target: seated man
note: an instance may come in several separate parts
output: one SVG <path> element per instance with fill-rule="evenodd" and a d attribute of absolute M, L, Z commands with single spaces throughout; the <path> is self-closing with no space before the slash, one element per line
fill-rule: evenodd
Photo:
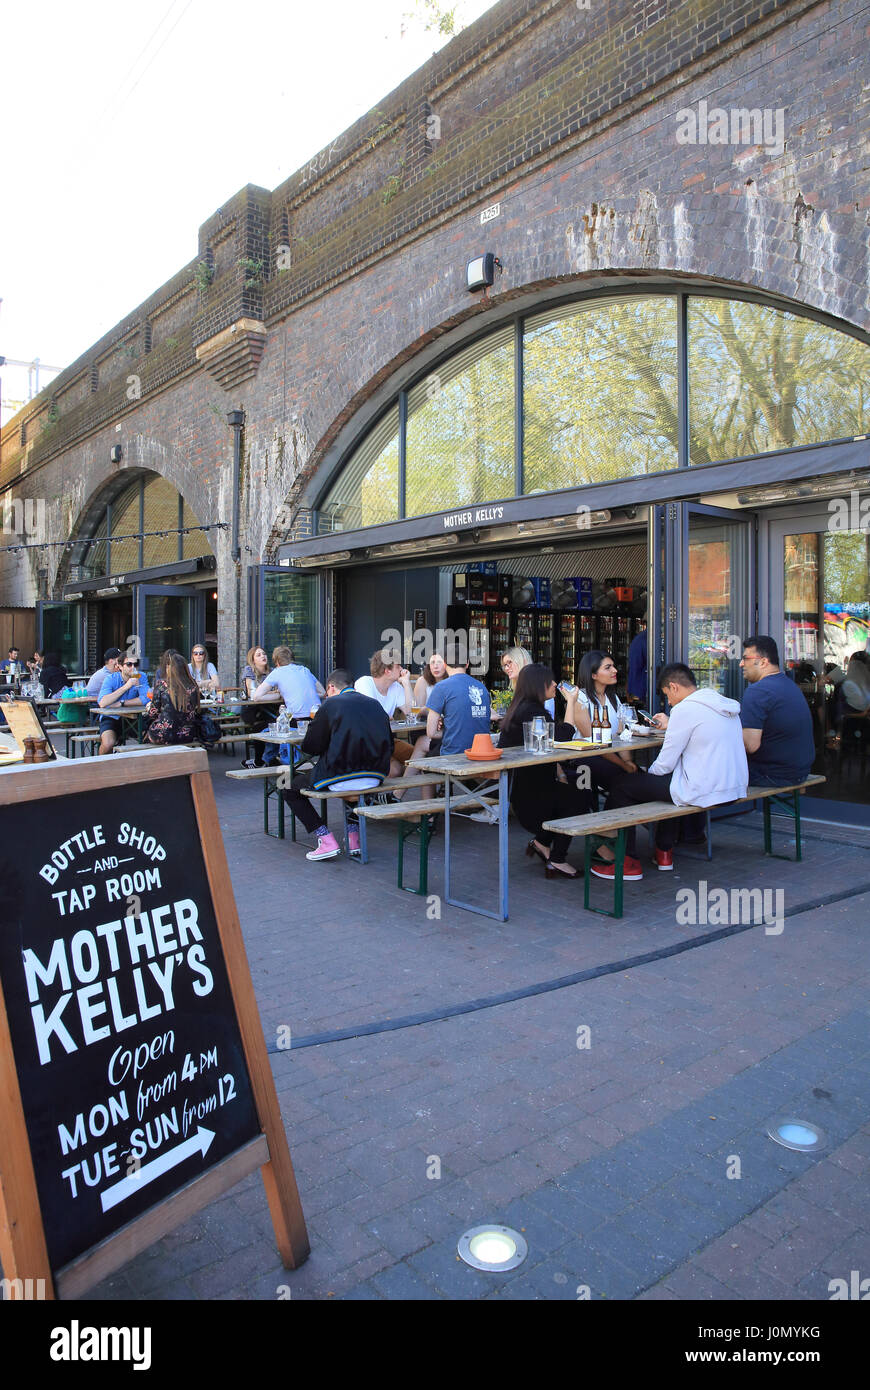
<path fill-rule="evenodd" d="M 0 673 L 7 681 L 14 675 L 19 673 L 23 666 L 19 659 L 19 647 L 13 646 L 8 649 L 8 654 L 7 659 L 0 664 Z"/>
<path fill-rule="evenodd" d="M 812 714 L 806 698 L 798 686 L 780 670 L 777 644 L 769 635 L 746 638 L 741 665 L 747 685 L 741 704 L 742 735 L 748 759 L 750 784 L 759 785 L 787 785 L 806 780 L 815 757 Z"/>
<path fill-rule="evenodd" d="M 412 696 L 409 671 L 401 665 L 399 652 L 384 648 L 377 651 L 370 657 L 370 675 L 357 678 L 353 688 L 359 693 L 378 701 L 391 720 L 400 708 L 406 719 L 410 717 L 412 705 Z M 391 777 L 400 777 L 405 766 L 413 753 L 413 745 L 407 740 L 395 738 L 390 769 Z"/>
<path fill-rule="evenodd" d="M 273 670 L 269 672 L 253 692 L 252 700 L 274 700 L 275 692 L 279 692 L 288 713 L 292 719 L 308 719 L 319 705 L 323 691 L 312 672 L 306 667 L 295 662 L 292 650 L 285 646 L 278 646 L 273 651 Z"/>
<path fill-rule="evenodd" d="M 658 756 L 647 772 L 639 771 L 616 782 L 606 804 L 607 811 L 650 801 L 669 801 L 678 806 L 713 806 L 745 796 L 748 784 L 748 772 L 737 703 L 710 689 L 698 689 L 691 668 L 679 662 L 664 666 L 659 675 L 659 688 L 671 706 L 671 715 L 655 714 L 654 723 L 667 732 Z M 656 824 L 654 860 L 659 870 L 673 870 L 673 849 L 678 821 L 675 817 Z M 613 879 L 615 872 L 613 864 L 593 864 L 593 875 Z M 693 831 L 703 833 L 703 817 L 686 817 L 683 823 L 691 835 Z M 634 857 L 634 826 L 628 832 L 628 854 Z"/>
<path fill-rule="evenodd" d="M 448 643 L 445 648 L 444 657 L 448 678 L 437 683 L 429 692 L 427 706 L 427 734 L 430 740 L 430 745 L 426 756 L 445 756 L 463 753 L 471 747 L 475 734 L 489 733 L 491 708 L 489 694 L 484 685 L 467 674 L 468 658 L 458 643 Z M 428 786 L 421 789 L 423 798 L 431 799 L 436 793 Z M 476 814 L 488 821 L 496 819 L 485 812 Z M 405 776 L 410 778 L 417 770 L 408 767 Z"/>
<path fill-rule="evenodd" d="M 374 786 L 389 773 L 392 737 L 388 716 L 377 702 L 349 688 L 349 678 L 346 671 L 338 669 L 329 674 L 326 685 L 326 699 L 311 720 L 301 745 L 302 753 L 320 755 L 312 771 L 294 776 L 289 788 L 282 792 L 285 801 L 307 830 L 318 837 L 318 847 L 306 855 L 309 860 L 329 859 L 340 854 L 340 847 L 326 824 L 322 822 L 316 804 L 300 794 L 303 789 L 317 789 L 355 774 L 368 774 Z M 349 852 L 355 856 L 360 850 L 358 823 L 354 812 L 346 805 Z"/>
<path fill-rule="evenodd" d="M 125 733 L 121 716 L 109 713 L 112 707 L 129 702 L 140 702 L 146 705 L 148 698 L 148 685 L 146 677 L 139 672 L 138 661 L 130 657 L 124 659 L 120 673 L 116 671 L 107 675 L 102 685 L 99 700 L 101 713 L 99 724 L 101 738 L 98 753 L 102 755 L 112 753 L 117 742 L 124 743 Z"/>
<path fill-rule="evenodd" d="M 104 652 L 104 665 L 93 674 L 88 681 L 85 693 L 92 698 L 99 699 L 106 676 L 119 672 L 122 653 L 117 647 L 111 647 Z"/>

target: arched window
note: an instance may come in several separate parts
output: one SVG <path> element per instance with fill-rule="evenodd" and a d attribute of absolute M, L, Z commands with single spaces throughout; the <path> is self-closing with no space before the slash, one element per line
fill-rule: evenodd
<path fill-rule="evenodd" d="M 124 482 L 88 522 L 82 525 L 71 561 L 78 581 L 154 568 L 212 553 L 207 532 L 193 529 L 184 535 L 183 528 L 199 526 L 198 518 L 169 480 L 159 475 L 142 473 Z"/>
<path fill-rule="evenodd" d="M 318 532 L 347 531 L 467 505 L 618 480 L 870 433 L 870 345 L 806 315 L 724 295 L 667 293 L 587 298 L 521 318 L 461 349 L 404 390 L 349 456 L 318 507 Z M 686 391 L 678 391 L 681 333 L 685 332 Z M 685 411 L 687 453 L 680 457 L 681 411 Z M 682 326 L 681 300 L 685 300 L 685 330 Z"/>

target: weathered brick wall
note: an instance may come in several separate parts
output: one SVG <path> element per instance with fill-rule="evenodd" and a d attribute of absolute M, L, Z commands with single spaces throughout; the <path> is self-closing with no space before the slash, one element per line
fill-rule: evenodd
<path fill-rule="evenodd" d="M 472 316 L 483 322 L 500 304 L 541 285 L 583 286 L 611 274 L 700 276 L 751 287 L 805 304 L 870 331 L 870 148 L 865 54 L 870 28 L 858 0 L 693 0 L 612 0 L 581 11 L 572 0 L 504 0 L 273 193 L 248 185 L 200 227 L 197 257 L 66 372 L 26 412 L 26 453 L 18 419 L 3 431 L 0 487 L 14 483 L 16 495 L 49 497 L 53 539 L 69 535 L 88 500 L 110 475 L 109 447 L 122 441 L 127 465 L 151 466 L 172 479 L 202 520 L 230 519 L 231 436 L 223 413 L 233 406 L 247 410 L 242 563 L 262 559 L 287 530 L 281 509 L 318 465 L 342 424 L 395 368 L 448 328 Z M 785 149 L 677 143 L 677 112 L 702 102 L 725 108 L 783 108 Z M 244 317 L 268 324 L 265 352 L 256 376 L 226 393 L 195 360 L 195 347 Z M 0 556 L 0 603 L 33 602 L 39 564 L 55 583 L 57 554 L 42 552 L 23 563 Z M 464 262 L 484 249 L 495 250 L 506 267 L 489 305 L 467 295 Z M 221 646 L 235 641 L 229 537 L 218 539 Z M 501 217 L 481 229 L 479 210 L 498 200 Z M 199 287 L 192 278 L 203 259 L 215 270 L 210 284 Z M 290 269 L 278 270 L 276 252 L 290 238 Z M 141 400 L 127 396 L 130 371 L 140 377 Z M 94 362 L 100 372 L 96 393 L 87 386 Z"/>

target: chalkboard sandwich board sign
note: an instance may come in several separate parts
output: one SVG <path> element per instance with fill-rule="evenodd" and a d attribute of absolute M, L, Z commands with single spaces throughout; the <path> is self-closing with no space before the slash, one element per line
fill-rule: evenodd
<path fill-rule="evenodd" d="M 58 1297 L 75 1297 L 260 1166 L 284 1263 L 294 1268 L 309 1254 L 306 1231 L 245 954 L 204 751 L 167 749 L 10 769 L 0 776 L 0 1253 L 4 1275 L 11 1280 L 42 1280 Z"/>

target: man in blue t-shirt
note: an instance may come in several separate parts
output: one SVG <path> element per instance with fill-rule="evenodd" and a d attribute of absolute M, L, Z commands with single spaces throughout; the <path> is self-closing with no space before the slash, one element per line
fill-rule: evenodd
<path fill-rule="evenodd" d="M 146 676 L 140 673 L 138 660 L 129 656 L 124 659 L 120 671 L 115 670 L 105 676 L 100 692 L 99 700 L 100 712 L 99 728 L 101 737 L 98 751 L 100 755 L 112 753 L 117 742 L 125 742 L 121 716 L 110 714 L 112 707 L 130 702 L 141 702 L 144 706 L 148 699 L 148 684 Z"/>
<path fill-rule="evenodd" d="M 468 661 L 459 659 L 465 654 L 448 646 L 443 654 L 449 678 L 436 683 L 429 693 L 427 704 L 427 733 L 431 741 L 429 754 L 449 755 L 463 753 L 472 746 L 475 734 L 490 732 L 490 697 L 485 687 L 467 674 Z M 439 726 L 443 720 L 443 730 L 437 750 L 435 746 L 439 739 Z"/>
<path fill-rule="evenodd" d="M 780 670 L 777 644 L 770 636 L 757 636 L 746 639 L 740 664 L 748 685 L 741 703 L 741 719 L 751 785 L 784 785 L 802 782 L 808 775 L 815 757 L 812 715 L 804 695 L 796 684 Z"/>

